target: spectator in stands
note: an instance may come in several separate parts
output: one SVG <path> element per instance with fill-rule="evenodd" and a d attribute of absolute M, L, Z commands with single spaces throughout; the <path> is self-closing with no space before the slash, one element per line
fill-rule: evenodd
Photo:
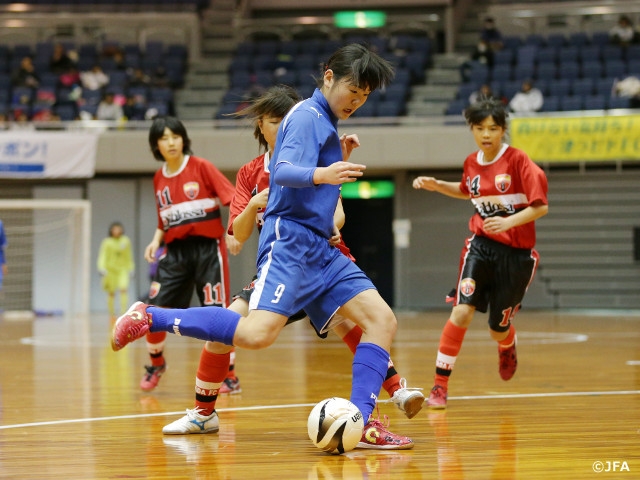
<path fill-rule="evenodd" d="M 146 104 L 141 97 L 133 95 L 126 96 L 126 101 L 122 108 L 124 116 L 129 120 L 144 120 L 147 109 Z"/>
<path fill-rule="evenodd" d="M 503 42 L 503 38 L 501 33 L 496 27 L 494 19 L 490 17 L 485 18 L 485 19 L 483 28 L 480 35 L 480 39 L 485 42 L 491 51 L 501 50 L 504 46 Z"/>
<path fill-rule="evenodd" d="M 23 130 L 21 131 L 30 130 L 35 130 L 35 127 L 32 122 L 31 122 L 27 113 L 25 110 L 18 109 L 14 111 L 14 119 L 9 128 L 11 130 Z"/>
<path fill-rule="evenodd" d="M 154 71 L 150 79 L 150 85 L 153 87 L 160 87 L 158 88 L 167 87 L 171 87 L 171 82 L 166 70 L 164 66 L 158 66 Z"/>
<path fill-rule="evenodd" d="M 469 104 L 473 104 L 477 102 L 482 100 L 486 100 L 494 98 L 500 101 L 504 104 L 506 103 L 504 98 L 498 96 L 494 94 L 490 85 L 488 84 L 482 84 L 479 89 L 471 93 L 469 97 Z"/>
<path fill-rule="evenodd" d="M 151 80 L 144 72 L 141 68 L 135 68 L 132 73 L 128 81 L 128 85 L 132 87 L 146 86 L 150 86 Z"/>
<path fill-rule="evenodd" d="M 22 59 L 18 68 L 12 73 L 12 86 L 17 87 L 23 87 L 38 88 L 40 81 L 40 79 L 36 71 L 31 57 L 25 55 Z"/>
<path fill-rule="evenodd" d="M 122 106 L 115 102 L 115 98 L 113 93 L 108 92 L 104 94 L 102 101 L 99 104 L 96 113 L 96 119 L 101 120 L 112 121 L 116 121 L 121 120 L 124 116 L 123 110 Z"/>
<path fill-rule="evenodd" d="M 541 109 L 544 101 L 542 92 L 538 89 L 534 87 L 531 80 L 528 79 L 523 81 L 520 91 L 513 97 L 509 103 L 509 108 L 516 113 L 526 113 L 535 112 Z"/>
<path fill-rule="evenodd" d="M 71 58 L 62 44 L 55 44 L 50 63 L 50 70 L 54 73 L 59 74 L 63 74 L 68 72 L 75 66 L 75 62 Z"/>
<path fill-rule="evenodd" d="M 620 15 L 618 22 L 609 32 L 609 37 L 612 44 L 623 46 L 627 46 L 632 43 L 637 43 L 639 39 L 639 34 L 635 29 L 630 18 L 625 15 Z"/>
<path fill-rule="evenodd" d="M 83 88 L 90 90 L 100 90 L 109 83 L 109 76 L 104 72 L 99 64 L 95 64 L 90 70 L 86 71 L 80 72 L 80 80 Z"/>
<path fill-rule="evenodd" d="M 461 78 L 465 82 L 471 81 L 471 72 L 475 63 L 483 64 L 490 68 L 493 68 L 493 50 L 490 48 L 485 40 L 480 39 L 470 59 L 462 63 L 460 67 Z"/>
<path fill-rule="evenodd" d="M 629 99 L 629 108 L 640 108 L 640 78 L 633 76 L 629 76 L 621 80 L 617 80 L 614 82 L 612 94 L 619 97 L 625 97 Z"/>
<path fill-rule="evenodd" d="M 0 131 L 9 129 L 9 119 L 6 113 L 2 112 L 0 112 Z"/>

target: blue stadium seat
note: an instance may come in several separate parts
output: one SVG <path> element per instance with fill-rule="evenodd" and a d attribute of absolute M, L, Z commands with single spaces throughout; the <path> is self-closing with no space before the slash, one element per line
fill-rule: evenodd
<path fill-rule="evenodd" d="M 600 32 L 594 32 L 591 36 L 591 43 L 595 45 L 604 46 L 609 44 L 609 33 L 606 31 L 602 31 Z"/>
<path fill-rule="evenodd" d="M 581 74 L 583 78 L 590 78 L 595 80 L 601 78 L 603 74 L 604 70 L 604 66 L 602 62 L 598 60 L 592 61 L 586 61 L 582 63 L 581 70 Z"/>
<path fill-rule="evenodd" d="M 558 53 L 559 47 L 555 46 L 547 46 L 538 50 L 537 56 L 537 60 L 538 64 L 545 63 L 557 63 Z"/>
<path fill-rule="evenodd" d="M 559 48 L 563 46 L 567 43 L 567 39 L 563 33 L 553 33 L 547 35 L 546 40 L 546 45 L 554 47 Z"/>
<path fill-rule="evenodd" d="M 567 79 L 557 79 L 555 80 L 549 81 L 548 91 L 549 95 L 561 97 L 569 95 L 571 87 L 571 81 Z"/>
<path fill-rule="evenodd" d="M 456 116 L 462 115 L 464 110 L 468 105 L 468 99 L 457 99 L 450 102 L 447 107 L 444 113 L 446 115 L 458 115 Z"/>
<path fill-rule="evenodd" d="M 625 109 L 630 107 L 629 103 L 629 99 L 630 98 L 626 97 L 613 96 L 609 98 L 608 103 L 607 105 L 608 109 Z"/>
<path fill-rule="evenodd" d="M 402 102 L 390 101 L 385 100 L 378 102 L 377 115 L 379 117 L 395 117 L 400 116 L 404 114 L 405 104 Z"/>
<path fill-rule="evenodd" d="M 627 75 L 627 64 L 620 59 L 615 59 L 609 60 L 605 59 L 604 69 L 605 75 L 615 77 L 623 77 Z"/>
<path fill-rule="evenodd" d="M 519 36 L 513 35 L 508 35 L 503 37 L 503 45 L 505 49 L 506 49 L 514 50 L 518 48 L 523 44 L 522 40 Z"/>
<path fill-rule="evenodd" d="M 557 96 L 545 96 L 543 101 L 543 105 L 540 111 L 543 112 L 551 112 L 560 110 L 560 98 Z"/>
<path fill-rule="evenodd" d="M 535 74 L 535 66 L 532 64 L 517 64 L 514 69 L 513 74 L 513 79 L 522 81 L 526 79 L 532 79 Z"/>
<path fill-rule="evenodd" d="M 578 111 L 583 110 L 584 104 L 584 100 L 582 96 L 565 96 L 560 98 L 560 109 L 563 111 Z"/>
<path fill-rule="evenodd" d="M 382 100 L 387 101 L 394 101 L 400 103 L 405 103 L 409 93 L 409 87 L 404 84 L 399 84 L 393 83 L 387 87 L 382 95 Z"/>
<path fill-rule="evenodd" d="M 602 110 L 607 108 L 607 98 L 603 95 L 589 95 L 584 97 L 584 110 Z"/>
<path fill-rule="evenodd" d="M 602 94 L 606 96 L 611 96 L 614 81 L 616 80 L 615 77 L 607 77 L 596 80 L 595 85 L 595 93 Z"/>
<path fill-rule="evenodd" d="M 561 62 L 561 66 L 558 72 L 559 78 L 564 79 L 568 79 L 572 80 L 578 78 L 581 72 L 579 65 L 576 61 L 571 62 L 567 61 L 565 62 Z"/>
<path fill-rule="evenodd" d="M 98 105 L 102 98 L 102 93 L 98 90 L 93 90 L 83 89 L 82 98 L 87 105 Z"/>
<path fill-rule="evenodd" d="M 578 47 L 589 44 L 590 40 L 588 34 L 584 32 L 574 32 L 569 35 L 568 42 L 569 45 L 573 45 Z"/>
<path fill-rule="evenodd" d="M 597 45 L 584 45 L 578 48 L 578 60 L 583 63 L 587 62 L 600 61 L 602 60 L 601 55 L 601 47 Z"/>
<path fill-rule="evenodd" d="M 576 62 L 578 57 L 578 53 L 579 51 L 578 47 L 571 45 L 563 47 L 558 50 L 558 60 L 562 66 L 566 62 Z"/>
<path fill-rule="evenodd" d="M 504 82 L 512 80 L 512 68 L 510 64 L 499 64 L 494 66 L 491 70 L 491 80 L 493 81 Z"/>
<path fill-rule="evenodd" d="M 511 49 L 504 48 L 499 50 L 494 53 L 494 57 L 493 59 L 494 63 L 494 67 L 500 65 L 512 65 L 514 62 L 514 51 Z"/>
<path fill-rule="evenodd" d="M 602 57 L 605 62 L 613 60 L 623 60 L 623 50 L 620 46 L 616 45 L 606 45 L 602 47 L 601 53 Z"/>
<path fill-rule="evenodd" d="M 519 47 L 516 51 L 516 65 L 529 65 L 533 66 L 536 63 L 538 47 L 530 45 L 524 45 L 526 46 Z"/>
<path fill-rule="evenodd" d="M 539 47 L 539 48 L 545 46 L 546 42 L 544 35 L 532 33 L 527 35 L 524 40 L 524 44 Z"/>
<path fill-rule="evenodd" d="M 558 68 L 555 63 L 539 63 L 536 68 L 536 79 L 541 80 L 546 80 L 548 81 L 557 78 L 557 74 Z"/>
<path fill-rule="evenodd" d="M 54 106 L 54 112 L 59 116 L 62 121 L 71 121 L 76 119 L 77 115 L 76 106 L 70 103 L 66 103 Z"/>
<path fill-rule="evenodd" d="M 572 80 L 571 91 L 573 95 L 585 96 L 594 94 L 594 83 L 593 79 L 589 78 L 581 78 Z"/>
<path fill-rule="evenodd" d="M 522 85 L 522 81 L 513 81 L 509 82 L 504 82 L 502 89 L 502 95 L 509 100 L 511 100 L 517 92 L 521 90 Z"/>
<path fill-rule="evenodd" d="M 628 62 L 628 74 L 640 77 L 640 59 L 630 59 Z"/>
<path fill-rule="evenodd" d="M 369 99 L 366 103 L 361 106 L 356 110 L 355 115 L 357 117 L 375 117 L 377 114 L 377 109 L 378 103 L 377 101 L 373 101 Z"/>
<path fill-rule="evenodd" d="M 463 84 L 460 84 L 458 88 L 457 97 L 459 99 L 467 100 L 471 94 L 476 91 L 480 87 L 475 83 L 467 83 Z M 494 82 L 491 83 L 492 91 L 496 92 L 496 88 L 493 88 Z M 498 83 L 501 85 L 501 82 Z"/>

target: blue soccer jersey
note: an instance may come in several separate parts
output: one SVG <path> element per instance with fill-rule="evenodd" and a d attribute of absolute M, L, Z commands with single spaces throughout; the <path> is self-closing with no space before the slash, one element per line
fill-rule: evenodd
<path fill-rule="evenodd" d="M 294 106 L 281 123 L 276 140 L 276 146 L 269 168 L 271 173 L 269 198 L 264 218 L 271 216 L 283 217 L 296 221 L 323 237 L 329 238 L 333 231 L 333 216 L 340 192 L 340 186 L 324 184 L 315 186 L 310 182 L 316 167 L 325 167 L 342 160 L 342 152 L 337 127 L 338 118 L 332 113 L 323 94 L 317 88 L 312 97 Z M 282 177 L 278 172 L 278 167 L 285 163 L 301 168 L 301 178 L 306 171 L 307 184 L 294 186 L 283 185 Z"/>

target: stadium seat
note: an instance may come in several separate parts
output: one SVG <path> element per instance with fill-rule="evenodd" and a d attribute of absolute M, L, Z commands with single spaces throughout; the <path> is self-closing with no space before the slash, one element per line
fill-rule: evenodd
<path fill-rule="evenodd" d="M 560 109 L 563 111 L 578 111 L 583 110 L 584 101 L 582 96 L 566 96 L 560 98 Z"/>
<path fill-rule="evenodd" d="M 555 96 L 545 96 L 544 98 L 543 105 L 540 111 L 543 112 L 550 112 L 559 111 L 560 107 L 559 106 L 559 97 Z"/>
<path fill-rule="evenodd" d="M 576 95 L 583 96 L 592 95 L 594 92 L 594 83 L 593 79 L 589 78 L 583 78 L 579 79 L 572 80 L 571 89 L 572 95 Z"/>
<path fill-rule="evenodd" d="M 584 110 L 604 110 L 607 106 L 607 98 L 603 95 L 589 95 L 584 97 Z"/>

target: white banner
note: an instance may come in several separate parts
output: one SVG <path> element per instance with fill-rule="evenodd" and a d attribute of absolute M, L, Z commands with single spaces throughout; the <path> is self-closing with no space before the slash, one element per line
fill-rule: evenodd
<path fill-rule="evenodd" d="M 94 176 L 95 170 L 98 135 L 94 133 L 72 132 L 7 131 L 0 133 L 0 178 L 90 178 Z"/>

